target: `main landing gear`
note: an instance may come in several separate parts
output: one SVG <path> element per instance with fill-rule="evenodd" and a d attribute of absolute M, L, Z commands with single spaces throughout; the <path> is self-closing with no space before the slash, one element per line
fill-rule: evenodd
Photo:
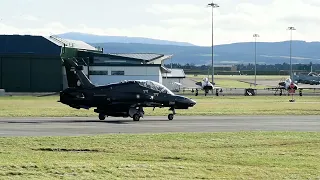
<path fill-rule="evenodd" d="M 139 121 L 140 119 L 140 115 L 137 113 L 133 115 L 133 121 Z"/>
<path fill-rule="evenodd" d="M 140 121 L 140 118 L 144 116 L 144 111 L 142 107 L 137 108 L 139 109 L 134 108 L 130 108 L 129 111 L 129 115 L 127 115 L 130 116 L 133 120 L 134 121 Z M 168 110 L 173 112 L 169 114 L 168 115 L 168 120 L 173 120 L 174 116 L 176 113 L 174 108 L 172 107 Z M 103 113 L 99 113 L 99 120 L 104 120 L 106 119 L 106 115 Z M 117 118 L 118 117 L 123 117 L 119 115 L 121 115 L 117 114 Z M 116 114 L 112 114 L 112 115 L 108 114 L 110 116 L 112 116 Z M 128 117 L 127 116 L 123 116 L 124 117 Z"/>
<path fill-rule="evenodd" d="M 170 108 L 169 111 L 172 110 L 170 111 L 174 112 L 168 115 L 168 120 L 173 120 L 174 116 L 176 113 L 175 114 L 175 109 L 174 108 Z"/>
<path fill-rule="evenodd" d="M 134 107 L 136 108 L 130 108 L 129 111 L 130 118 L 131 116 L 133 119 L 133 121 L 139 121 L 141 117 L 145 116 L 144 115 L 144 112 L 143 107 L 137 107 L 139 108 Z"/>

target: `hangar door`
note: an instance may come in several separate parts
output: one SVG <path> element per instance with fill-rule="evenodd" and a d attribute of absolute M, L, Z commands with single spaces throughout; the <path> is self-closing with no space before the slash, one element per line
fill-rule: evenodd
<path fill-rule="evenodd" d="M 30 59 L 28 58 L 14 57 L 3 57 L 1 60 L 1 83 L 3 84 L 0 86 L 8 92 L 22 92 L 29 91 L 30 89 L 30 75 L 29 77 L 30 71 L 29 73 L 30 67 Z"/>
<path fill-rule="evenodd" d="M 0 82 L 1 88 L 5 89 L 8 92 L 55 92 L 61 89 L 62 80 L 61 67 L 61 62 L 60 58 L 45 58 L 23 57 L 2 57 L 1 59 L 0 72 L 1 78 Z"/>
<path fill-rule="evenodd" d="M 61 90 L 62 88 L 62 62 L 60 58 L 45 58 L 47 59 L 39 58 L 33 58 L 31 61 L 31 83 L 30 81 L 31 86 L 31 90 L 34 92 L 56 92 Z"/>

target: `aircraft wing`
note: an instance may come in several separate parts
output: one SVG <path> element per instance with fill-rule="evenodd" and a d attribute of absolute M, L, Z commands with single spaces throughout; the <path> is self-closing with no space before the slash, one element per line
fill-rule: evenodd
<path fill-rule="evenodd" d="M 297 89 L 302 90 L 320 90 L 319 86 L 318 88 L 311 88 L 313 87 L 308 88 L 300 87 Z"/>
<path fill-rule="evenodd" d="M 203 90 L 202 86 L 197 86 L 199 87 L 185 87 L 188 89 L 199 89 Z M 222 89 L 222 87 L 213 86 L 213 89 Z"/>
<path fill-rule="evenodd" d="M 196 82 L 195 84 L 202 87 L 202 82 Z M 211 82 L 210 82 L 213 86 L 214 88 L 215 83 Z"/>
<path fill-rule="evenodd" d="M 200 82 L 199 82 L 194 83 L 198 86 L 202 87 L 202 83 Z"/>
<path fill-rule="evenodd" d="M 132 102 L 118 101 L 114 101 L 116 102 L 112 102 L 108 104 L 108 106 L 117 105 L 121 105 L 133 107 L 141 106 L 146 107 L 162 107 L 163 105 L 159 103 L 155 103 L 150 101 L 150 102 L 147 101 L 139 103 L 139 104 L 136 102 Z"/>
<path fill-rule="evenodd" d="M 282 89 L 285 90 L 285 88 L 283 87 L 273 87 L 269 88 L 263 88 L 266 90 L 278 90 Z"/>

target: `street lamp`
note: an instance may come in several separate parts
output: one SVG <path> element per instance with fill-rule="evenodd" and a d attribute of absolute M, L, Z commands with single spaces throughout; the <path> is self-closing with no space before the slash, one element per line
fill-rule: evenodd
<path fill-rule="evenodd" d="M 213 44 L 213 9 L 219 7 L 219 5 L 212 2 L 213 3 L 208 4 L 208 7 L 212 7 L 212 84 L 214 81 L 214 69 L 213 62 L 214 56 L 213 47 L 214 49 Z"/>
<path fill-rule="evenodd" d="M 258 36 L 259 38 L 259 35 L 258 34 L 254 34 L 253 36 L 255 39 L 255 79 L 254 84 L 256 87 L 256 62 L 257 64 L 256 59 L 256 40 Z"/>
<path fill-rule="evenodd" d="M 293 79 L 292 72 L 292 59 L 291 61 L 292 57 L 292 31 L 297 29 L 294 28 L 296 27 L 288 27 L 287 31 L 288 30 L 290 30 L 290 78 L 293 82 L 293 80 L 292 77 Z"/>

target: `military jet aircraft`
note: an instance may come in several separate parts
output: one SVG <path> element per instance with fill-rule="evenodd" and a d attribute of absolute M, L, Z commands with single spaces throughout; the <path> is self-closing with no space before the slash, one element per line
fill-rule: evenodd
<path fill-rule="evenodd" d="M 217 89 L 222 89 L 219 87 L 213 86 L 216 84 L 213 82 L 211 82 L 207 79 L 209 78 L 204 78 L 203 81 L 194 83 L 202 89 L 200 90 L 204 90 L 205 92 L 205 96 L 207 95 L 210 90 Z"/>
<path fill-rule="evenodd" d="M 80 109 L 89 109 L 95 106 L 94 112 L 99 113 L 99 120 L 105 120 L 106 116 L 121 117 L 131 117 L 135 121 L 139 121 L 144 115 L 143 107 L 157 107 L 161 108 L 165 107 L 169 107 L 172 112 L 168 115 L 168 119 L 172 120 L 175 114 L 175 109 L 186 109 L 195 106 L 196 102 L 189 98 L 182 96 L 176 95 L 160 83 L 148 80 L 131 80 L 99 86 L 95 86 L 82 71 L 83 66 L 79 66 L 75 61 L 66 58 L 64 61 L 69 87 L 66 89 L 60 92 L 60 100 L 58 101 L 73 108 Z"/>
<path fill-rule="evenodd" d="M 289 94 L 289 90 L 293 89 L 294 90 L 299 90 L 299 93 L 301 97 L 302 95 L 302 90 L 306 89 L 310 89 L 314 90 L 316 89 L 320 89 L 320 88 L 310 88 L 300 87 L 295 83 L 290 79 L 292 78 L 287 78 L 285 81 L 279 82 L 278 87 L 266 88 L 264 89 L 269 90 L 275 90 L 275 94 L 274 94 L 275 96 L 277 92 L 280 91 L 279 95 L 282 96 L 284 90 L 288 92 L 288 96 Z"/>

